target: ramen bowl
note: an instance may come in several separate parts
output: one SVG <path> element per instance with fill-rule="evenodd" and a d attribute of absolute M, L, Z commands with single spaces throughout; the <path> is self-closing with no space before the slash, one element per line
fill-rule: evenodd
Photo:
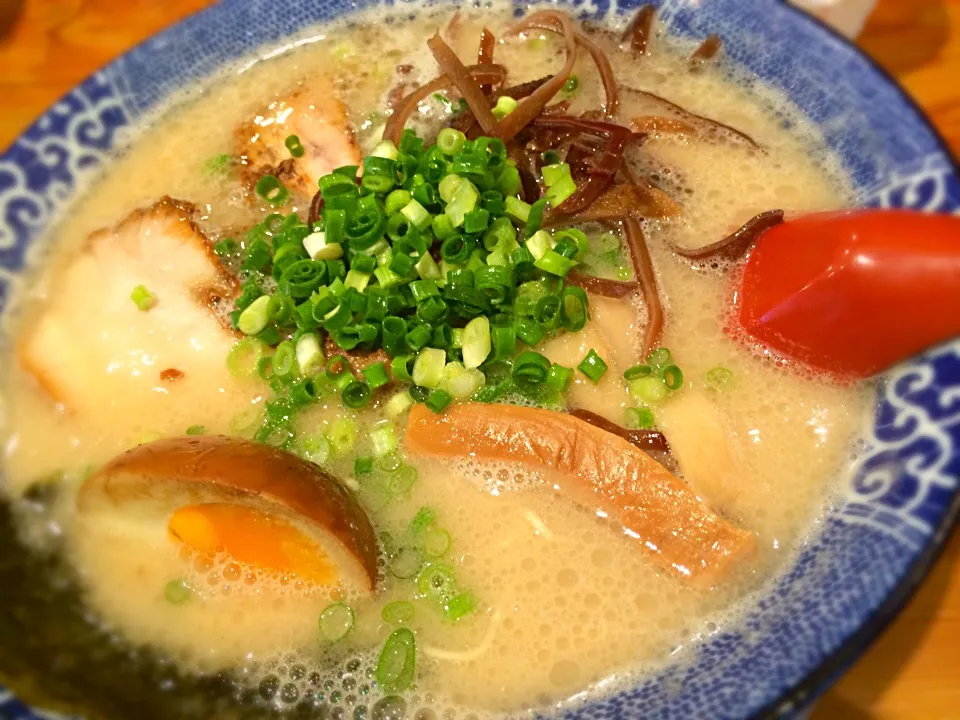
<path fill-rule="evenodd" d="M 945 543 L 960 506 L 960 339 L 942 345 L 889 371 L 878 385 L 875 410 L 863 426 L 839 498 L 813 530 L 794 561 L 756 595 L 738 623 L 702 635 L 691 660 L 642 677 L 635 686 L 565 711 L 574 717 L 729 718 L 788 717 L 805 709 L 870 644 L 908 599 Z M 225 0 L 141 44 L 76 87 L 47 111 L 0 158 L 0 308 L 8 308 L 29 262 L 41 249 L 40 237 L 106 164 L 127 133 L 187 83 L 201 82 L 222 67 L 263 49 L 277 49 L 311 26 L 353 12 L 365 3 L 347 5 L 331 0 L 304 0 L 291 4 L 253 0 Z M 716 32 L 732 61 L 781 91 L 816 124 L 850 176 L 859 205 L 950 213 L 960 212 L 960 175 L 948 149 L 913 103 L 890 78 L 844 39 L 786 4 L 757 0 L 667 0 L 659 4 L 659 19 L 672 34 L 698 38 Z M 104 711 L 122 715 L 126 706 L 107 697 L 117 682 L 131 682 L 120 673 L 112 684 L 86 688 L 60 686 L 57 669 L 85 661 L 82 657 L 55 654 L 56 641 L 38 630 L 34 643 L 19 655 L 6 651 L 4 673 L 31 676 L 49 697 L 68 706 L 80 694 L 99 695 Z M 599 20 L 634 10 L 639 2 L 569 4 L 570 13 Z M 48 717 L 0 690 L 0 710 L 6 716 L 27 719 Z M 31 588 L 8 581 L 0 594 L 29 593 Z M 16 578 L 16 559 L 6 559 L 6 578 Z M 392 2 L 395 12 L 414 13 L 416 6 Z M 0 632 L 20 620 L 0 614 Z M 152 708 L 143 713 L 160 718 L 162 709 Z"/>

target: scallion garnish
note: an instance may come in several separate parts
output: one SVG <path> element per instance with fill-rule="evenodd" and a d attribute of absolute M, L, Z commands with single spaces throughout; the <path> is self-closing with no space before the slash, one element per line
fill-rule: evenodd
<path fill-rule="evenodd" d="M 303 157 L 305 150 L 298 136 L 294 134 L 290 134 L 285 140 L 285 146 L 290 153 L 292 157 L 297 158 Z"/>
<path fill-rule="evenodd" d="M 281 206 L 286 203 L 290 196 L 289 191 L 276 176 L 267 174 L 260 178 L 255 186 L 255 191 L 257 195 L 270 204 L 276 206 Z"/>
<path fill-rule="evenodd" d="M 348 635 L 354 627 L 355 619 L 353 610 L 348 606 L 340 602 L 332 604 L 322 611 L 319 620 L 319 627 L 321 635 L 327 642 L 338 642 Z"/>
<path fill-rule="evenodd" d="M 373 457 L 367 456 L 356 458 L 354 462 L 354 476 L 358 478 L 370 474 L 374 471 L 375 462 Z"/>
<path fill-rule="evenodd" d="M 669 349 L 665 348 L 657 348 L 651 352 L 647 360 L 648 364 L 653 368 L 658 369 L 663 368 L 669 365 L 671 361 L 671 353 Z"/>
<path fill-rule="evenodd" d="M 408 628 L 399 628 L 389 636 L 379 656 L 374 675 L 378 686 L 385 692 L 392 693 L 402 692 L 412 684 L 415 674 L 416 652 L 416 642 L 413 634 Z"/>
<path fill-rule="evenodd" d="M 662 401 L 667 397 L 669 390 L 663 380 L 658 375 L 651 375 L 630 381 L 629 388 L 631 395 L 644 404 L 656 404 Z"/>
<path fill-rule="evenodd" d="M 395 418 L 417 399 L 441 411 L 449 401 L 472 397 L 497 398 L 512 387 L 540 385 L 561 394 L 571 381 L 568 371 L 520 362 L 516 383 L 509 377 L 485 393 L 486 375 L 478 369 L 491 359 L 508 361 L 516 355 L 518 338 L 534 349 L 555 331 L 578 332 L 589 318 L 588 297 L 580 288 L 559 282 L 581 259 L 590 245 L 586 234 L 576 229 L 548 231 L 541 228 L 547 206 L 561 204 L 576 188 L 569 167 L 559 156 L 544 162 L 542 173 L 548 196 L 530 205 L 522 201 L 519 170 L 500 139 L 485 137 L 470 139 L 452 127 L 439 132 L 435 145 L 427 145 L 411 130 L 405 131 L 397 145 L 384 140 L 357 166 L 342 167 L 318 179 L 322 201 L 318 218 L 309 226 L 294 214 L 272 213 L 233 244 L 218 245 L 217 253 L 237 255 L 246 278 L 230 319 L 237 328 L 271 346 L 281 346 L 272 359 L 256 358 L 254 367 L 279 397 L 292 399 L 294 408 L 304 407 L 320 395 L 321 386 L 307 382 L 322 371 L 321 330 L 345 352 L 385 350 L 391 364 L 373 364 L 357 379 L 342 360 L 328 366 L 323 386 L 338 391 L 348 408 L 367 406 L 372 391 L 392 383 L 417 382 L 407 394 L 394 394 L 387 406 Z M 291 195 L 275 175 L 264 175 L 256 185 L 256 193 L 267 203 L 283 205 Z M 518 101 L 505 96 L 497 101 L 496 112 L 502 115 L 514 110 Z M 306 149 L 293 134 L 285 142 L 295 158 Z M 265 437 L 276 428 L 260 428 Z"/>
<path fill-rule="evenodd" d="M 130 298 L 140 311 L 146 311 L 152 308 L 156 301 L 156 297 L 143 285 L 138 285 L 132 290 Z"/>
<path fill-rule="evenodd" d="M 164 597 L 167 602 L 176 605 L 183 604 L 191 597 L 192 591 L 189 585 L 183 579 L 177 579 L 167 582 L 164 588 Z"/>
<path fill-rule="evenodd" d="M 664 383 L 669 390 L 674 391 L 679 390 L 683 383 L 683 374 L 680 368 L 675 365 L 670 365 L 663 370 L 662 375 Z"/>
<path fill-rule="evenodd" d="M 714 367 L 706 373 L 706 383 L 711 389 L 718 390 L 724 390 L 732 386 L 734 381 L 734 375 L 730 370 L 724 367 Z"/>
<path fill-rule="evenodd" d="M 370 401 L 372 396 L 371 387 L 367 383 L 358 381 L 352 381 L 342 390 L 341 397 L 344 405 L 349 408 L 354 409 L 359 409 L 366 406 Z"/>
<path fill-rule="evenodd" d="M 407 601 L 394 601 L 385 605 L 381 611 L 381 617 L 384 622 L 393 625 L 400 625 L 409 622 L 414 617 L 415 611 L 413 604 Z"/>
<path fill-rule="evenodd" d="M 625 380 L 630 381 L 649 376 L 652 372 L 651 365 L 639 364 L 625 370 L 623 376 Z"/>
<path fill-rule="evenodd" d="M 592 347 L 577 368 L 595 384 L 598 383 L 607 370 L 607 365 L 603 359 L 599 356 Z"/>

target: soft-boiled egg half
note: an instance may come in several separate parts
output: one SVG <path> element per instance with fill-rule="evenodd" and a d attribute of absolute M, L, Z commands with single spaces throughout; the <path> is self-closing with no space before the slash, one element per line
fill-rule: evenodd
<path fill-rule="evenodd" d="M 93 602 L 123 630 L 198 664 L 234 662 L 316 642 L 318 614 L 336 600 L 354 600 L 371 592 L 377 583 L 377 538 L 367 516 L 349 490 L 319 468 L 288 453 L 237 438 L 204 436 L 167 439 L 145 444 L 115 458 L 87 478 L 77 494 L 77 558 Z"/>

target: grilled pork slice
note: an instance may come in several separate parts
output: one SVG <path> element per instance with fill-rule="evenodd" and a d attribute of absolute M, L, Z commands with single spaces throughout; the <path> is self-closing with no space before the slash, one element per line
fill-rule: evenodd
<path fill-rule="evenodd" d="M 289 189 L 311 196 L 317 191 L 319 178 L 339 167 L 360 164 L 360 151 L 347 117 L 347 108 L 336 96 L 333 87 L 317 80 L 308 87 L 301 87 L 274 101 L 259 111 L 252 121 L 243 124 L 235 131 L 236 153 L 245 159 L 248 183 L 252 184 L 265 174 L 275 174 Z M 301 157 L 295 159 L 286 145 L 286 139 L 296 134 L 304 151 Z"/>
<path fill-rule="evenodd" d="M 22 365 L 58 403 L 75 412 L 111 413 L 125 408 L 141 412 L 145 427 L 150 425 L 153 406 L 167 396 L 178 396 L 203 407 L 214 401 L 229 379 L 224 358 L 237 337 L 223 318 L 237 292 L 235 280 L 221 267 L 206 238 L 193 223 L 194 207 L 165 197 L 151 207 L 135 211 L 114 228 L 94 232 L 73 259 L 53 279 L 42 314 L 28 328 L 17 350 Z M 141 309 L 131 296 L 140 285 L 153 297 L 148 309 Z"/>

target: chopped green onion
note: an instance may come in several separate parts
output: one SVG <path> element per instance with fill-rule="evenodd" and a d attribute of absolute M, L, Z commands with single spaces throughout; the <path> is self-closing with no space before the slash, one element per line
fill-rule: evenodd
<path fill-rule="evenodd" d="M 383 288 L 388 288 L 398 284 L 404 279 L 388 267 L 380 266 L 375 269 L 374 274 L 378 281 L 379 285 Z"/>
<path fill-rule="evenodd" d="M 639 364 L 625 370 L 623 376 L 625 380 L 630 381 L 640 378 L 646 377 L 652 374 L 652 369 L 649 365 Z"/>
<path fill-rule="evenodd" d="M 211 157 L 206 160 L 203 165 L 204 171 L 211 175 L 221 174 L 227 171 L 230 167 L 233 161 L 233 156 L 229 154 L 223 153 Z"/>
<path fill-rule="evenodd" d="M 186 435 L 195 436 L 202 435 L 206 434 L 206 430 L 205 426 L 201 425 L 192 425 L 187 428 L 185 432 Z"/>
<path fill-rule="evenodd" d="M 327 360 L 325 372 L 327 379 L 331 381 L 336 381 L 342 378 L 352 376 L 348 359 L 343 355 L 337 355 Z"/>
<path fill-rule="evenodd" d="M 589 315 L 587 295 L 582 288 L 575 286 L 568 286 L 563 289 L 561 296 L 561 317 L 564 328 L 569 332 L 577 332 L 584 328 Z"/>
<path fill-rule="evenodd" d="M 654 375 L 643 377 L 630 381 L 629 388 L 631 395 L 638 400 L 646 404 L 655 404 L 665 399 L 669 391 L 667 387 L 661 378 Z"/>
<path fill-rule="evenodd" d="M 525 351 L 515 358 L 512 377 L 515 383 L 522 388 L 539 385 L 545 382 L 551 367 L 550 361 L 542 355 L 534 351 Z"/>
<path fill-rule="evenodd" d="M 442 128 L 437 136 L 436 144 L 444 155 L 452 156 L 460 152 L 463 148 L 466 142 L 466 137 L 463 132 L 452 128 Z"/>
<path fill-rule="evenodd" d="M 176 579 L 167 582 L 164 588 L 164 597 L 166 601 L 172 604 L 177 605 L 183 604 L 191 597 L 192 591 L 189 585 L 183 579 Z"/>
<path fill-rule="evenodd" d="M 534 265 L 545 272 L 561 277 L 565 277 L 569 271 L 578 263 L 563 256 L 549 248 L 541 257 L 535 260 Z"/>
<path fill-rule="evenodd" d="M 322 611 L 319 621 L 320 634 L 327 642 L 336 642 L 341 640 L 349 634 L 353 628 L 355 623 L 354 611 L 348 606 L 340 602 L 332 604 Z"/>
<path fill-rule="evenodd" d="M 403 462 L 399 455 L 395 452 L 389 452 L 379 459 L 378 466 L 383 472 L 393 473 L 397 471 L 403 466 Z"/>
<path fill-rule="evenodd" d="M 422 556 L 420 552 L 415 548 L 403 547 L 392 557 L 390 565 L 390 571 L 396 578 L 405 579 L 411 578 L 418 574 L 423 563 Z"/>
<path fill-rule="evenodd" d="M 324 435 L 320 434 L 300 439 L 300 443 L 303 456 L 312 462 L 319 465 L 326 463 L 329 458 L 331 451 L 331 443 Z"/>
<path fill-rule="evenodd" d="M 373 457 L 367 456 L 362 457 L 357 457 L 354 462 L 354 476 L 358 478 L 370 474 L 374 471 L 374 466 L 375 462 Z"/>
<path fill-rule="evenodd" d="M 428 506 L 422 506 L 410 521 L 408 525 L 408 530 L 409 534 L 416 538 L 422 536 L 431 525 L 435 522 L 437 515 L 436 510 Z"/>
<path fill-rule="evenodd" d="M 385 409 L 386 416 L 391 419 L 395 419 L 408 410 L 414 403 L 413 399 L 409 392 L 405 390 L 395 394 L 386 404 Z"/>
<path fill-rule="evenodd" d="M 461 182 L 457 185 L 455 190 L 444 211 L 454 227 L 459 227 L 463 225 L 466 214 L 474 209 L 479 198 L 479 193 L 476 187 L 468 180 L 461 178 Z"/>
<path fill-rule="evenodd" d="M 449 393 L 441 389 L 437 389 L 432 391 L 425 402 L 426 406 L 435 413 L 442 413 L 451 403 L 453 399 Z"/>
<path fill-rule="evenodd" d="M 442 603 L 449 599 L 456 591 L 456 583 L 452 568 L 446 564 L 433 562 L 427 562 L 417 574 L 416 582 L 418 593 L 425 597 Z"/>
<path fill-rule="evenodd" d="M 372 395 L 370 385 L 364 382 L 354 381 L 348 384 L 343 390 L 341 394 L 342 401 L 345 406 L 352 409 L 359 409 L 366 406 L 370 402 Z"/>
<path fill-rule="evenodd" d="M 446 203 L 452 202 L 457 190 L 467 180 L 455 174 L 448 174 L 442 179 L 438 185 L 438 191 L 442 200 Z"/>
<path fill-rule="evenodd" d="M 306 333 L 297 340 L 295 351 L 295 355 L 298 367 L 301 375 L 308 376 L 318 375 L 324 368 L 324 359 L 319 340 L 319 336 L 315 333 Z"/>
<path fill-rule="evenodd" d="M 553 390 L 560 392 L 566 392 L 573 380 L 574 375 L 574 371 L 570 368 L 554 363 L 551 366 L 546 379 L 546 385 Z"/>
<path fill-rule="evenodd" d="M 442 241 L 453 235 L 457 232 L 450 219 L 446 214 L 439 214 L 434 217 L 432 221 L 431 228 L 435 236 Z"/>
<path fill-rule="evenodd" d="M 320 384 L 311 376 L 306 378 L 302 378 L 293 383 L 290 390 L 290 397 L 296 407 L 304 407 L 316 402 L 321 398 L 322 392 Z"/>
<path fill-rule="evenodd" d="M 290 192 L 281 182 L 277 177 L 267 174 L 260 178 L 255 186 L 255 193 L 267 202 L 275 206 L 280 206 L 286 203 L 290 196 Z"/>
<path fill-rule="evenodd" d="M 423 544 L 424 553 L 428 556 L 436 558 L 443 556 L 449 549 L 451 545 L 451 539 L 449 533 L 445 530 L 438 528 L 430 528 L 425 532 Z"/>
<path fill-rule="evenodd" d="M 648 364 L 653 368 L 657 369 L 665 367 L 671 363 L 671 353 L 669 349 L 665 348 L 658 348 L 651 352 L 647 360 Z"/>
<path fill-rule="evenodd" d="M 506 214 L 515 221 L 521 224 L 526 224 L 531 210 L 531 205 L 523 201 L 516 197 L 508 196 L 505 199 Z"/>
<path fill-rule="evenodd" d="M 519 104 L 517 100 L 507 95 L 498 97 L 496 104 L 492 110 L 492 112 L 497 119 L 502 119 L 514 111 L 515 111 Z"/>
<path fill-rule="evenodd" d="M 413 369 L 412 378 L 415 384 L 422 387 L 435 388 L 439 386 L 446 361 L 446 352 L 440 349 L 432 348 L 424 348 L 418 355 Z"/>
<path fill-rule="evenodd" d="M 372 431 L 370 435 L 370 440 L 373 447 L 373 454 L 375 458 L 380 458 L 396 450 L 398 446 L 398 439 L 392 425 L 385 425 Z"/>
<path fill-rule="evenodd" d="M 146 311 L 152 308 L 155 304 L 156 298 L 144 285 L 137 285 L 131 293 L 130 298 L 140 311 Z"/>
<path fill-rule="evenodd" d="M 415 199 L 411 199 L 406 206 L 400 210 L 400 214 L 404 217 L 419 230 L 423 230 L 432 224 L 432 219 L 430 213 Z"/>
<path fill-rule="evenodd" d="M 366 288 L 369 283 L 371 277 L 371 273 L 364 273 L 350 268 L 343 282 L 346 287 L 352 287 L 362 293 Z"/>
<path fill-rule="evenodd" d="M 238 329 L 246 335 L 255 335 L 261 332 L 266 327 L 269 320 L 268 312 L 268 308 L 270 297 L 264 295 L 256 299 L 245 309 L 241 313 L 238 320 Z"/>
<path fill-rule="evenodd" d="M 560 163 L 556 165 L 544 165 L 541 171 L 543 175 L 543 184 L 547 186 L 547 191 L 544 195 L 551 207 L 556 207 L 577 191 L 577 186 L 570 174 L 570 166 L 566 163 Z"/>
<path fill-rule="evenodd" d="M 516 328 L 512 316 L 502 313 L 497 315 L 493 316 L 491 324 L 491 341 L 494 358 L 500 360 L 512 357 L 516 349 Z"/>
<path fill-rule="evenodd" d="M 277 347 L 272 360 L 272 371 L 274 377 L 285 378 L 293 375 L 297 365 L 295 345 L 288 340 L 280 343 Z"/>
<path fill-rule="evenodd" d="M 576 75 L 571 74 L 568 78 L 564 84 L 562 88 L 562 92 L 566 94 L 571 94 L 575 92 L 579 87 L 579 83 L 578 79 Z"/>
<path fill-rule="evenodd" d="M 294 303 L 285 293 L 278 291 L 270 296 L 267 308 L 268 319 L 278 325 L 284 325 L 291 317 L 294 311 Z"/>
<path fill-rule="evenodd" d="M 420 260 L 416 263 L 415 268 L 421 279 L 429 279 L 438 280 L 442 277 L 439 266 L 429 253 L 424 253 Z"/>
<path fill-rule="evenodd" d="M 418 479 L 418 471 L 413 466 L 405 465 L 396 472 L 391 486 L 393 491 L 396 495 L 405 497 Z"/>
<path fill-rule="evenodd" d="M 385 200 L 385 212 L 388 217 L 393 217 L 403 209 L 412 199 L 411 193 L 405 189 L 395 189 L 388 194 Z"/>
<path fill-rule="evenodd" d="M 397 161 L 399 153 L 397 148 L 391 140 L 382 140 L 372 151 L 371 156 Z"/>
<path fill-rule="evenodd" d="M 413 634 L 408 628 L 399 628 L 389 636 L 379 656 L 374 676 L 379 687 L 386 693 L 396 693 L 404 691 L 412 684 L 415 674 L 416 652 L 416 642 Z"/>
<path fill-rule="evenodd" d="M 641 408 L 626 408 L 624 425 L 629 429 L 650 429 L 655 427 L 655 420 L 653 412 L 648 408 L 645 407 Z"/>
<path fill-rule="evenodd" d="M 295 158 L 299 158 L 304 156 L 305 150 L 298 136 L 294 134 L 290 134 L 285 140 L 285 146 L 290 153 Z"/>
<path fill-rule="evenodd" d="M 546 210 L 547 198 L 543 197 L 538 200 L 531 205 L 524 229 L 524 236 L 529 237 L 541 229 L 543 214 Z"/>
<path fill-rule="evenodd" d="M 421 324 L 411 329 L 407 335 L 407 344 L 410 349 L 419 350 L 425 346 L 432 339 L 432 331 L 429 325 Z"/>
<path fill-rule="evenodd" d="M 476 598 L 471 593 L 460 593 L 449 599 L 445 602 L 443 608 L 446 619 L 452 622 L 455 622 L 471 612 L 476 608 L 477 604 Z"/>
<path fill-rule="evenodd" d="M 711 389 L 718 390 L 725 390 L 732 386 L 734 382 L 734 376 L 731 370 L 724 367 L 714 367 L 706 373 L 706 383 Z"/>
<path fill-rule="evenodd" d="M 539 230 L 530 237 L 526 239 L 526 247 L 533 256 L 535 261 L 540 261 L 551 249 L 552 239 L 549 233 L 543 230 Z"/>
<path fill-rule="evenodd" d="M 334 455 L 342 455 L 350 451 L 355 445 L 358 433 L 358 429 L 356 421 L 346 418 L 337 421 L 331 426 L 327 436 Z"/>
<path fill-rule="evenodd" d="M 607 365 L 592 347 L 577 368 L 595 384 L 598 383 L 607 370 Z"/>
<path fill-rule="evenodd" d="M 664 383 L 669 390 L 674 391 L 678 390 L 682 387 L 683 381 L 683 374 L 680 368 L 675 365 L 670 365 L 664 369 L 662 375 Z"/>
<path fill-rule="evenodd" d="M 440 389 L 444 390 L 456 399 L 464 399 L 472 396 L 485 382 L 484 374 L 477 368 L 466 369 L 460 362 L 448 362 L 443 370 Z"/>
<path fill-rule="evenodd" d="M 381 617 L 384 622 L 393 625 L 401 625 L 410 621 L 414 617 L 415 611 L 414 605 L 407 601 L 393 601 L 384 606 L 381 612 Z"/>
<path fill-rule="evenodd" d="M 381 361 L 373 364 L 363 369 L 362 373 L 366 381 L 373 390 L 383 386 L 389 382 L 389 377 L 384 362 Z"/>
<path fill-rule="evenodd" d="M 225 238 L 225 239 L 215 243 L 213 247 L 215 254 L 219 257 L 231 256 L 237 253 L 239 247 L 236 241 L 231 238 Z"/>
<path fill-rule="evenodd" d="M 412 381 L 412 373 L 416 358 L 414 355 L 402 355 L 394 358 L 391 362 L 391 374 L 393 378 L 403 381 Z"/>
<path fill-rule="evenodd" d="M 540 298 L 536 303 L 534 307 L 534 319 L 546 329 L 551 330 L 556 329 L 560 324 L 562 317 L 562 303 L 560 298 L 555 295 L 549 294 Z"/>
<path fill-rule="evenodd" d="M 263 357 L 267 347 L 262 341 L 254 337 L 245 337 L 233 345 L 227 355 L 227 366 L 233 376 L 251 376 L 257 371 L 258 364 Z"/>

